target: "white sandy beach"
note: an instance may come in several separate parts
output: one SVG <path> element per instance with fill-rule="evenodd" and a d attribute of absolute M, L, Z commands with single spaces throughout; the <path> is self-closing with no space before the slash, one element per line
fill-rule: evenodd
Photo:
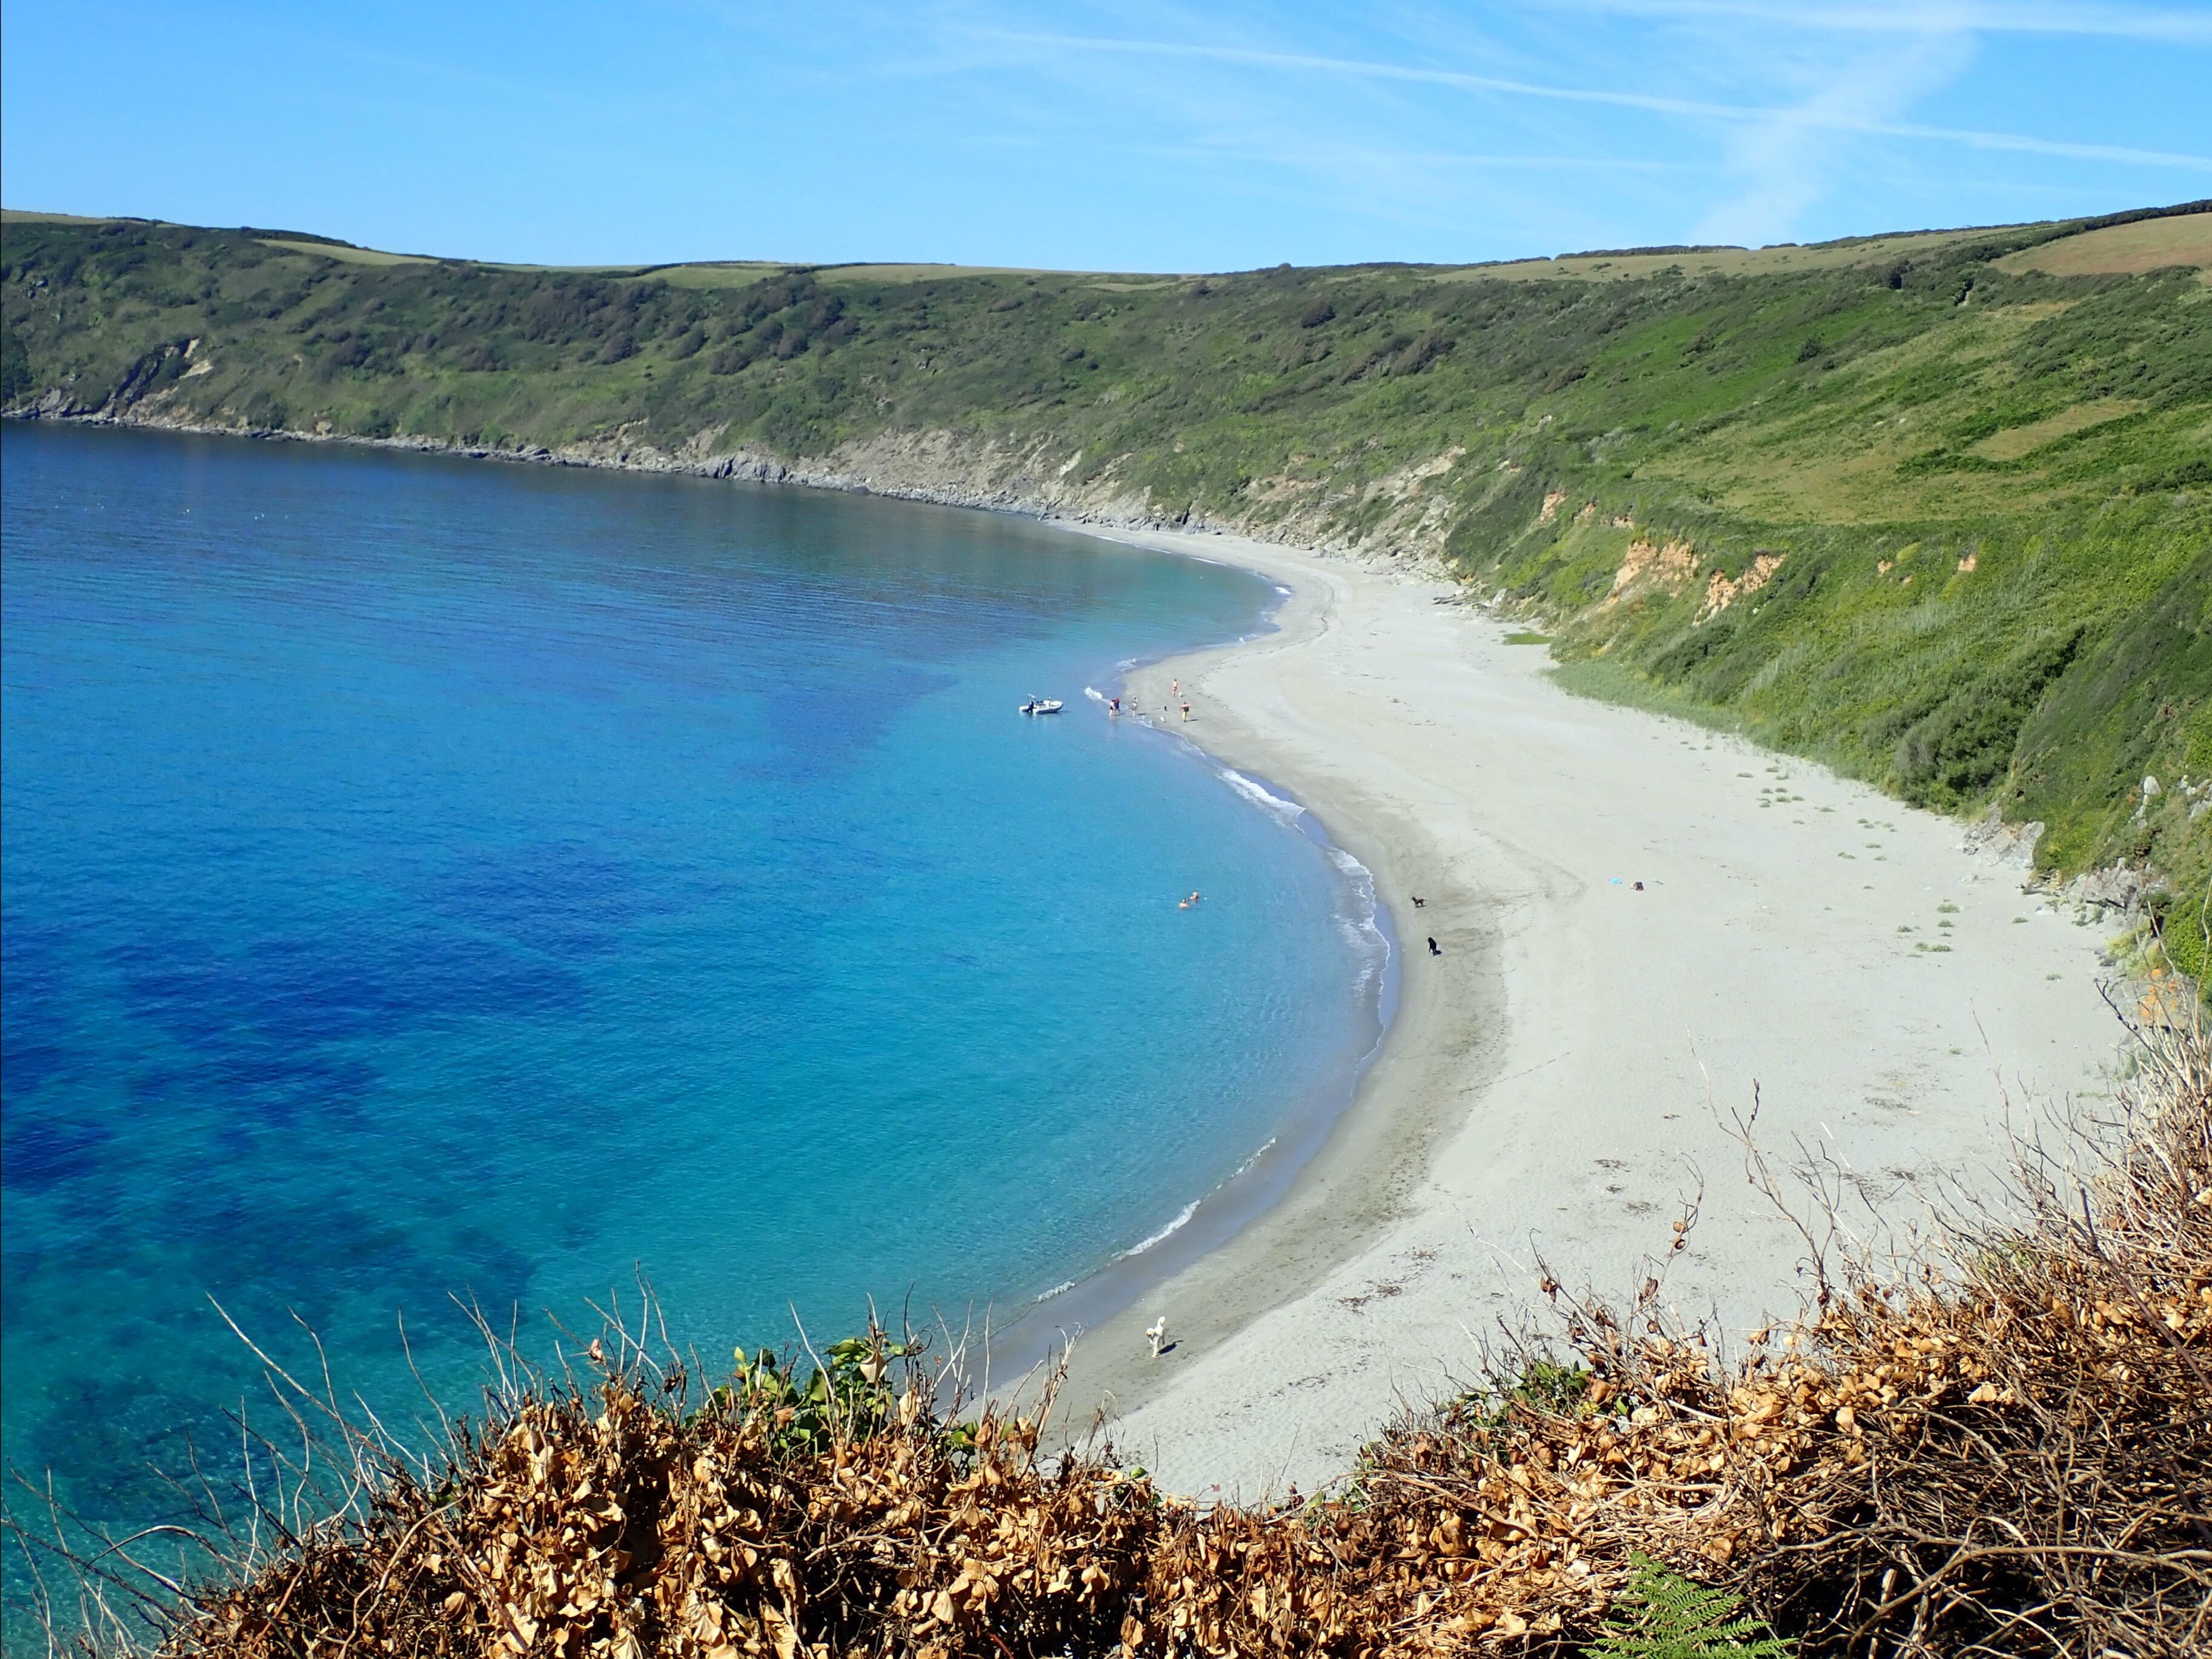
<path fill-rule="evenodd" d="M 1282 1205 L 1077 1343 L 1064 1406 L 1078 1419 L 1103 1405 L 1112 1439 L 1175 1491 L 1249 1499 L 1335 1478 L 1400 1405 L 1451 1392 L 1474 1371 L 1480 1344 L 1537 1298 L 1537 1251 L 1568 1285 L 1627 1291 L 1702 1182 L 1703 1216 L 1667 1280 L 1674 1304 L 1739 1333 L 1795 1306 L 1800 1242 L 1749 1187 L 1722 1116 L 1761 1098 L 1760 1140 L 1786 1165 L 1799 1142 L 1820 1147 L 1878 1192 L 1955 1171 L 1984 1177 L 2007 1161 L 2006 1104 L 2102 1092 L 2121 1032 L 2094 984 L 2102 933 L 2021 892 L 2025 872 L 1962 850 L 1962 826 L 1727 736 L 1568 696 L 1547 679 L 1544 649 L 1503 642 L 1510 629 L 1460 602 L 1458 590 L 1354 563 L 1213 534 L 1132 534 L 1127 540 L 1249 566 L 1291 589 L 1278 635 L 1144 669 L 1130 683 L 1132 702 L 1160 719 L 1172 676 L 1194 715 L 1172 726 L 1221 759 L 1287 787 L 1371 870 L 1407 950 L 1400 1013 L 1357 1101 Z M 1141 1332 L 1162 1316 L 1175 1346 L 1155 1362 Z"/>

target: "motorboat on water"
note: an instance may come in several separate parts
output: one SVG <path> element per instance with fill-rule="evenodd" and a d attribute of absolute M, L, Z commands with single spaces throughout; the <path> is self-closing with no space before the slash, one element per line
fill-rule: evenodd
<path fill-rule="evenodd" d="M 1019 712 L 1030 715 L 1054 714 L 1062 711 L 1063 704 L 1060 701 L 1033 696 L 1020 705 Z"/>

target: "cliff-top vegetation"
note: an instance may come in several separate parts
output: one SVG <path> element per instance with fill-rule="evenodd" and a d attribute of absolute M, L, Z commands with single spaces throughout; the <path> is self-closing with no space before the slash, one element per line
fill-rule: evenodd
<path fill-rule="evenodd" d="M 2044 823 L 2037 862 L 2061 874 L 2118 863 L 2162 873 L 2166 953 L 2202 976 L 2212 837 L 2212 210 L 2197 204 L 2114 219 L 1870 238 L 1805 248 L 1638 250 L 1471 268 L 1370 266 L 1184 276 L 733 264 L 577 271 L 383 254 L 291 232 L 9 216 L 0 260 L 0 386 L 7 411 L 418 442 L 498 453 L 799 476 L 1132 521 L 1209 525 L 1442 563 L 1486 599 L 1543 622 L 1571 685 L 1727 723 L 1938 809 Z"/>

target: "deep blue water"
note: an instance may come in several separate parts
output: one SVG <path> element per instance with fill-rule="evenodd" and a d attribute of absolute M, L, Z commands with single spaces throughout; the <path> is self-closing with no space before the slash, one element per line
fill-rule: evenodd
<path fill-rule="evenodd" d="M 650 1274 L 678 1340 L 723 1358 L 731 1344 L 857 1328 L 866 1306 L 1016 1310 L 1153 1236 L 1346 1078 L 1376 1029 L 1357 895 L 1320 847 L 1170 735 L 1109 720 L 1084 694 L 1128 659 L 1252 631 L 1273 596 L 1254 578 L 1002 518 L 861 498 L 278 446 L 8 426 L 0 492 L 0 915 L 5 1456 L 101 1516 L 143 1522 L 173 1504 L 150 1468 L 228 1441 L 223 1414 L 258 1394 L 258 1368 L 208 1307 L 210 1296 L 284 1356 L 305 1352 L 293 1314 L 322 1336 L 342 1382 L 379 1401 L 409 1398 L 396 1316 L 434 1388 L 466 1396 L 483 1361 L 451 1297 L 590 1328 L 590 1303 Z M 1015 713 L 1031 690 L 1068 701 L 1057 720 Z"/>

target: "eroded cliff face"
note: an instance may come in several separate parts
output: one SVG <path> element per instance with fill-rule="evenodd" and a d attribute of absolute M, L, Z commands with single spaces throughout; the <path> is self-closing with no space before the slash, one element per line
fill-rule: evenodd
<path fill-rule="evenodd" d="M 1454 501 L 1438 485 L 1465 452 L 1457 448 L 1378 478 L 1347 481 L 1335 477 L 1255 478 L 1227 508 L 1198 514 L 1188 503 L 1165 501 L 1126 477 L 1128 457 L 1115 456 L 1096 463 L 1083 450 L 1066 451 L 1043 439 L 1018 445 L 937 430 L 886 432 L 842 445 L 827 455 L 790 463 L 738 451 L 717 454 L 720 433 L 701 433 L 671 463 L 689 468 L 960 505 L 1020 512 L 1108 527 L 1219 530 L 1332 551 L 1425 562 L 1441 559 L 1454 520 Z M 578 446 L 594 458 L 605 452 Z"/>
<path fill-rule="evenodd" d="M 1435 455 L 1374 477 L 1285 475 L 1253 480 L 1242 493 L 1237 529 L 1280 542 L 1419 561 L 1439 561 L 1463 504 L 1449 489 L 1468 451 L 1456 444 Z"/>
<path fill-rule="evenodd" d="M 673 450 L 648 440 L 642 421 L 564 444 L 489 447 L 416 435 L 371 438 L 334 432 L 325 422 L 311 430 L 259 428 L 243 418 L 211 420 L 180 410 L 173 386 L 151 394 L 84 405 L 58 389 L 15 412 L 19 416 L 314 442 L 338 442 L 523 462 L 674 473 L 869 493 L 935 503 L 1019 513 L 1108 528 L 1217 531 L 1429 568 L 1442 562 L 1456 504 L 1443 487 L 1466 452 L 1456 447 L 1379 477 L 1354 480 L 1287 476 L 1252 480 L 1230 511 L 1200 514 L 1184 502 L 1167 503 L 1124 476 L 1127 456 L 1093 465 L 1084 450 L 1066 451 L 1046 438 L 1017 445 L 943 429 L 887 431 L 843 443 L 823 455 L 792 459 L 730 444 L 726 426 L 702 428 Z"/>

